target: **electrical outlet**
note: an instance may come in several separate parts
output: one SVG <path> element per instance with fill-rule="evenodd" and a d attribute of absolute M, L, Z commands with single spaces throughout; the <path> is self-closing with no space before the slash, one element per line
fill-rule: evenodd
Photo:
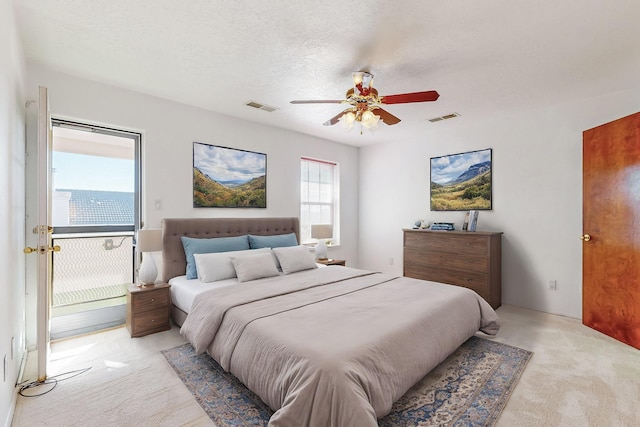
<path fill-rule="evenodd" d="M 390 265 L 394 265 L 394 258 L 392 257 L 389 258 L 389 263 Z"/>
<path fill-rule="evenodd" d="M 557 285 L 556 280 L 548 280 L 547 284 L 548 288 L 548 289 L 552 290 L 556 290 L 557 289 Z"/>
<path fill-rule="evenodd" d="M 154 204 L 155 210 L 162 210 L 162 200 L 157 199 L 159 200 L 154 200 Z"/>

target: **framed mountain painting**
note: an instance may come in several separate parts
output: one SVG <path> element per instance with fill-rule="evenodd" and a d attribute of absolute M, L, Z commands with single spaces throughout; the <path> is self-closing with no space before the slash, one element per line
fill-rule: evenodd
<path fill-rule="evenodd" d="M 266 208 L 266 154 L 220 146 L 194 142 L 193 147 L 193 207 L 251 208 Z"/>
<path fill-rule="evenodd" d="M 453 211 L 492 210 L 492 148 L 483 150 L 473 151 L 430 158 L 430 211 Z"/>

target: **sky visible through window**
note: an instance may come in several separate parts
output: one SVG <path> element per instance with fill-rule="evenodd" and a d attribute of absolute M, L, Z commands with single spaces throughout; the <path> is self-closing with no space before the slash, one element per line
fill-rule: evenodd
<path fill-rule="evenodd" d="M 91 190 L 104 191 L 134 192 L 135 178 L 135 161 L 130 159 L 121 159 L 54 151 L 52 155 L 53 183 L 53 189 Z"/>

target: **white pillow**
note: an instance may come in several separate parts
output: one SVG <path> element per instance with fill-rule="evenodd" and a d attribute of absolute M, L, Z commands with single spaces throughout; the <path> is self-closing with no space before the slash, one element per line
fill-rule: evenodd
<path fill-rule="evenodd" d="M 288 274 L 299 271 L 317 268 L 314 256 L 306 246 L 300 245 L 299 246 L 274 248 L 272 250 L 278 260 L 284 274 Z"/>
<path fill-rule="evenodd" d="M 212 282 L 236 277 L 236 271 L 231 261 L 231 257 L 236 256 L 242 256 L 250 254 L 256 254 L 270 252 L 269 247 L 260 249 L 212 253 L 194 254 L 198 279 L 203 282 Z"/>
<path fill-rule="evenodd" d="M 280 274 L 276 266 L 273 255 L 269 252 L 255 255 L 248 255 L 237 257 L 231 257 L 231 261 L 235 269 L 239 281 L 244 282 L 257 279 L 276 276 Z"/>

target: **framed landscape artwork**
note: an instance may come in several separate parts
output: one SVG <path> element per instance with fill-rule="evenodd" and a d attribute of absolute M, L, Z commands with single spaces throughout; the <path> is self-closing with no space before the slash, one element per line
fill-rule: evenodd
<path fill-rule="evenodd" d="M 266 154 L 207 144 L 198 142 L 193 142 L 193 207 L 250 208 L 266 208 Z"/>
<path fill-rule="evenodd" d="M 430 158 L 430 211 L 453 211 L 486 210 L 492 209 L 492 149 L 481 150 Z"/>

